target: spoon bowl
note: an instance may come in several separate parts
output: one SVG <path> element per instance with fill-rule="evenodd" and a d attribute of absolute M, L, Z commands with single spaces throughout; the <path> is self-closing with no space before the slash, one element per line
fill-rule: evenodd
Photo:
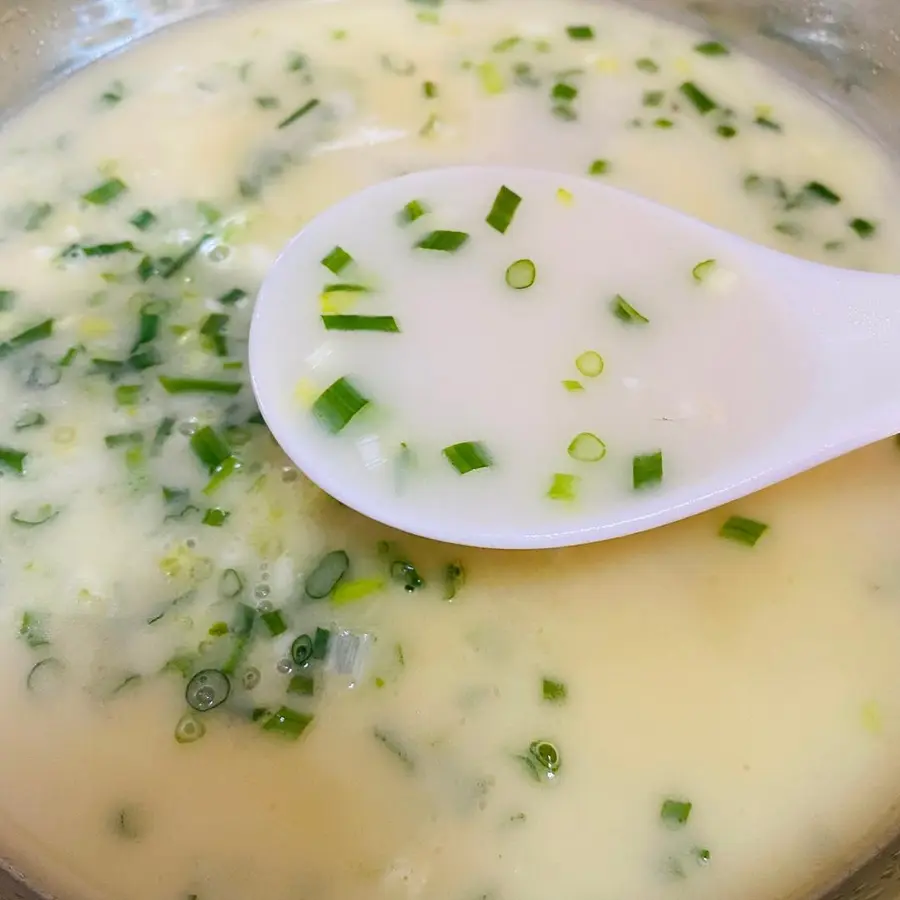
<path fill-rule="evenodd" d="M 249 355 L 253 387 L 263 416 L 279 445 L 311 480 L 350 508 L 404 531 L 457 544 L 501 548 L 557 547 L 609 539 L 664 525 L 728 503 L 895 432 L 900 424 L 900 281 L 895 277 L 825 267 L 768 249 L 595 179 L 512 167 L 454 167 L 413 173 L 363 190 L 317 216 L 283 250 L 261 288 L 251 325 Z"/>

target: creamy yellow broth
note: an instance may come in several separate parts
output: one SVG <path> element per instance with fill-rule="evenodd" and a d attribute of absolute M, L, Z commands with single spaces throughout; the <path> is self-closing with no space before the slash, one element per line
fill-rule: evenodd
<path fill-rule="evenodd" d="M 900 783 L 900 530 L 891 496 L 900 485 L 897 447 L 883 443 L 737 505 L 652 534 L 604 545 L 541 553 L 478 552 L 418 541 L 360 519 L 312 486 L 288 464 L 255 415 L 244 358 L 253 294 L 281 246 L 308 218 L 354 190 L 404 172 L 444 163 L 495 162 L 543 166 L 601 177 L 774 247 L 852 267 L 893 271 L 899 243 L 898 184 L 886 158 L 837 118 L 740 55 L 695 50 L 706 39 L 610 6 L 571 2 L 448 3 L 267 3 L 174 30 L 84 73 L 47 95 L 0 131 L 0 666 L 3 763 L 0 768 L 0 848 L 40 885 L 63 897 L 198 900 L 329 898 L 479 900 L 786 897 L 836 877 L 866 842 L 888 832 Z M 219 708 L 190 713 L 186 679 L 205 667 L 231 669 L 231 695 Z M 330 650 L 300 667 L 290 659 L 293 641 L 330 629 Z M 323 556 L 343 549 L 350 561 L 342 580 L 321 598 Z M 168 393 L 159 376 L 231 383 L 231 387 Z M 556 112 L 551 92 L 561 73 L 578 80 L 578 98 Z M 528 753 L 534 741 L 552 741 L 561 762 L 552 774 Z M 717 102 L 703 115 L 679 87 L 687 81 Z M 319 104 L 281 129 L 277 126 L 316 98 Z"/>

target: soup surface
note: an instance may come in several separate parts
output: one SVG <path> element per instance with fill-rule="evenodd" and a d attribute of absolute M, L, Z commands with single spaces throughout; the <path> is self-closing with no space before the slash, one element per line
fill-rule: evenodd
<path fill-rule="evenodd" d="M 236 900 L 243 897 L 480 900 L 787 897 L 837 876 L 864 843 L 888 832 L 900 787 L 900 527 L 891 498 L 900 481 L 897 447 L 883 443 L 729 508 L 633 540 L 543 553 L 478 552 L 407 538 L 357 517 L 307 482 L 286 460 L 260 421 L 247 381 L 246 336 L 255 290 L 281 247 L 308 219 L 354 190 L 406 172 L 447 163 L 513 163 L 602 178 L 788 252 L 853 267 L 890 272 L 900 249 L 898 181 L 879 151 L 825 109 L 720 44 L 612 6 L 574 2 L 262 3 L 174 30 L 76 77 L 6 124 L 0 135 L 0 720 L 0 848 L 47 889 L 74 900 Z M 728 380 L 736 349 L 721 345 L 710 378 Z M 553 371 L 547 379 L 594 379 Z"/>

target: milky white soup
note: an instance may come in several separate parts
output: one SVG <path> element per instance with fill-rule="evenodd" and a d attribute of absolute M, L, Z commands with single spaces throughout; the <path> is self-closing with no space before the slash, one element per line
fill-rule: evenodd
<path fill-rule="evenodd" d="M 605 179 L 772 246 L 851 267 L 890 271 L 900 247 L 898 186 L 885 158 L 829 112 L 715 42 L 592 3 L 265 4 L 177 29 L 71 80 L 5 126 L 0 144 L 0 447 L 2 736 L 0 847 L 37 882 L 66 899 L 209 900 L 352 898 L 479 900 L 788 897 L 839 876 L 863 848 L 889 833 L 900 785 L 900 529 L 892 498 L 900 486 L 897 448 L 884 443 L 727 509 L 639 538 L 554 553 L 482 553 L 414 540 L 360 519 L 306 482 L 270 439 L 252 401 L 244 359 L 253 296 L 277 251 L 312 216 L 356 189 L 418 168 L 467 162 L 536 165 Z M 720 346 L 721 379 L 729 379 L 733 347 Z M 561 77 L 578 95 L 554 90 Z M 579 379 L 554 370 L 547 380 Z"/>

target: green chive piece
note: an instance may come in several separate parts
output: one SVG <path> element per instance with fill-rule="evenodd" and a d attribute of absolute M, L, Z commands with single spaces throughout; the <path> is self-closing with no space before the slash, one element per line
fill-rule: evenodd
<path fill-rule="evenodd" d="M 425 581 L 412 563 L 406 560 L 399 559 L 392 562 L 390 568 L 390 572 L 392 580 L 403 585 L 404 590 L 411 593 L 425 586 Z"/>
<path fill-rule="evenodd" d="M 227 306 L 231 306 L 236 304 L 248 296 L 247 292 L 239 288 L 233 288 L 218 298 L 217 302 L 222 305 Z"/>
<path fill-rule="evenodd" d="M 574 41 L 579 41 L 592 40 L 594 37 L 594 32 L 592 27 L 588 25 L 571 25 L 566 27 L 566 32 L 569 38 Z"/>
<path fill-rule="evenodd" d="M 665 93 L 660 90 L 646 90 L 642 96 L 642 106 L 649 108 L 653 108 L 660 107 L 664 101 Z"/>
<path fill-rule="evenodd" d="M 128 432 L 109 434 L 104 437 L 105 446 L 110 449 L 126 446 L 133 446 L 142 444 L 144 440 L 143 432 L 137 431 L 132 432 Z"/>
<path fill-rule="evenodd" d="M 567 502 L 571 502 L 575 500 L 577 495 L 577 489 L 581 479 L 578 476 L 566 473 L 554 473 L 547 495 L 551 500 Z"/>
<path fill-rule="evenodd" d="M 635 61 L 635 65 L 638 70 L 647 74 L 657 74 L 660 70 L 659 65 L 652 59 L 644 57 L 645 58 L 640 58 Z"/>
<path fill-rule="evenodd" d="M 14 336 L 7 341 L 0 344 L 0 360 L 23 347 L 53 336 L 54 319 L 50 318 L 43 321 L 38 324 L 27 329 Z"/>
<path fill-rule="evenodd" d="M 436 83 L 432 81 L 425 81 L 422 86 L 423 94 L 427 99 L 435 99 L 438 95 L 438 87 Z"/>
<path fill-rule="evenodd" d="M 399 223 L 405 225 L 415 221 L 428 213 L 429 209 L 425 204 L 418 200 L 412 200 L 405 205 L 398 215 Z"/>
<path fill-rule="evenodd" d="M 345 331 L 361 331 L 399 333 L 400 329 L 393 316 L 338 315 L 322 315 L 321 319 L 326 330 Z"/>
<path fill-rule="evenodd" d="M 489 94 L 498 94 L 504 92 L 505 86 L 503 77 L 496 65 L 491 62 L 485 62 L 478 65 L 476 69 L 483 90 Z"/>
<path fill-rule="evenodd" d="M 312 659 L 324 660 L 327 655 L 331 640 L 331 630 L 317 627 L 312 640 L 313 647 L 312 652 Z"/>
<path fill-rule="evenodd" d="M 730 50 L 723 44 L 717 41 L 707 41 L 695 45 L 693 49 L 698 53 L 707 56 L 725 56 L 730 55 Z"/>
<path fill-rule="evenodd" d="M 798 224 L 791 222 L 780 222 L 773 226 L 775 231 L 786 236 L 794 238 L 800 238 L 803 233 L 803 229 Z"/>
<path fill-rule="evenodd" d="M 132 385 L 119 385 L 115 390 L 115 398 L 117 405 L 127 407 L 136 405 L 140 402 L 141 396 L 141 384 L 134 384 Z"/>
<path fill-rule="evenodd" d="M 592 433 L 582 432 L 575 436 L 567 448 L 567 452 L 570 457 L 581 462 L 596 462 L 601 460 L 605 457 L 607 450 L 605 443 Z"/>
<path fill-rule="evenodd" d="M 414 246 L 419 249 L 439 251 L 451 253 L 455 252 L 461 248 L 469 239 L 468 233 L 462 232 L 442 230 L 437 230 L 429 233 Z"/>
<path fill-rule="evenodd" d="M 273 638 L 287 631 L 287 625 L 281 611 L 277 609 L 261 613 L 260 619 L 267 629 Z"/>
<path fill-rule="evenodd" d="M 597 377 L 603 372 L 605 364 L 601 355 L 594 350 L 589 350 L 580 354 L 575 361 L 575 365 L 580 374 L 586 377 Z M 573 382 L 579 386 L 576 388 L 570 387 L 568 382 L 564 381 L 563 384 L 566 385 L 568 390 L 579 390 L 583 389 L 578 382 Z"/>
<path fill-rule="evenodd" d="M 768 525 L 755 520 L 739 516 L 730 516 L 719 530 L 719 536 L 753 547 L 768 529 Z"/>
<path fill-rule="evenodd" d="M 450 601 L 455 598 L 466 582 L 466 573 L 465 569 L 460 561 L 452 561 L 445 566 L 444 573 L 444 599 Z"/>
<path fill-rule="evenodd" d="M 709 277 L 715 269 L 717 264 L 715 259 L 707 259 L 696 264 L 692 269 L 692 277 L 696 282 L 701 283 Z"/>
<path fill-rule="evenodd" d="M 777 122 L 768 117 L 761 115 L 759 115 L 754 118 L 754 124 L 762 128 L 775 132 L 781 132 L 783 129 L 781 125 Z"/>
<path fill-rule="evenodd" d="M 653 126 L 660 129 L 670 129 L 674 127 L 674 123 L 672 120 L 665 118 L 658 118 L 653 122 Z"/>
<path fill-rule="evenodd" d="M 32 410 L 25 410 L 17 419 L 14 424 L 14 431 L 20 431 L 35 427 L 40 427 L 46 424 L 46 419 L 44 415 L 39 412 Z"/>
<path fill-rule="evenodd" d="M 650 319 L 642 314 L 626 300 L 622 296 L 617 294 L 611 303 L 611 308 L 615 316 L 626 323 L 633 324 L 645 324 L 649 323 Z"/>
<path fill-rule="evenodd" d="M 331 597 L 331 603 L 336 606 L 344 605 L 356 602 L 382 590 L 384 586 L 383 580 L 379 578 L 365 578 L 349 581 L 344 581 L 336 586 Z"/>
<path fill-rule="evenodd" d="M 406 767 L 410 771 L 414 770 L 415 764 L 412 756 L 394 736 L 377 727 L 373 729 L 373 736 Z"/>
<path fill-rule="evenodd" d="M 506 284 L 512 288 L 518 290 L 526 289 L 532 286 L 536 278 L 536 268 L 533 261 L 527 258 L 514 261 L 507 269 L 505 275 Z"/>
<path fill-rule="evenodd" d="M 551 97 L 556 100 L 559 100 L 565 103 L 573 101 L 578 96 L 578 89 L 570 84 L 561 82 L 554 85 L 551 91 Z"/>
<path fill-rule="evenodd" d="M 332 593 L 347 573 L 350 564 L 348 554 L 343 550 L 333 550 L 326 554 L 307 577 L 305 581 L 304 590 L 307 597 L 314 600 L 324 599 Z"/>
<path fill-rule="evenodd" d="M 518 36 L 511 36 L 501 40 L 493 45 L 492 50 L 499 53 L 506 52 L 521 43 L 522 38 Z"/>
<path fill-rule="evenodd" d="M 206 510 L 202 520 L 202 524 L 213 527 L 222 527 L 230 516 L 229 512 L 220 508 L 211 508 Z"/>
<path fill-rule="evenodd" d="M 193 433 L 190 438 L 190 445 L 193 452 L 206 467 L 210 473 L 232 456 L 231 449 L 224 439 L 210 426 L 203 426 Z"/>
<path fill-rule="evenodd" d="M 269 716 L 262 725 L 263 730 L 274 733 L 292 740 L 298 739 L 312 722 L 315 717 L 311 714 L 301 713 L 286 706 L 282 706 Z"/>
<path fill-rule="evenodd" d="M 219 313 L 214 313 L 207 316 L 200 325 L 199 332 L 204 347 L 218 356 L 228 356 L 228 346 L 227 339 L 224 333 L 230 320 L 230 315 Z"/>
<path fill-rule="evenodd" d="M 129 221 L 136 229 L 143 232 L 148 230 L 156 223 L 157 219 L 156 215 L 151 211 L 147 209 L 142 209 L 133 216 Z"/>
<path fill-rule="evenodd" d="M 315 692 L 315 685 L 314 678 L 310 676 L 301 674 L 293 676 L 288 683 L 287 692 L 304 696 L 313 696 Z"/>
<path fill-rule="evenodd" d="M 483 443 L 476 441 L 466 441 L 445 447 L 442 452 L 444 456 L 461 475 L 480 469 L 489 468 L 493 465 L 493 460 L 487 448 Z"/>
<path fill-rule="evenodd" d="M 652 486 L 661 482 L 663 477 L 663 458 L 661 450 L 652 453 L 634 456 L 632 465 L 633 473 L 633 489 L 639 489 Z"/>
<path fill-rule="evenodd" d="M 841 196 L 822 183 L 817 181 L 810 181 L 803 188 L 804 193 L 813 197 L 829 205 L 835 205 L 841 202 Z"/>
<path fill-rule="evenodd" d="M 567 687 L 565 683 L 552 679 L 544 678 L 542 682 L 542 695 L 544 700 L 553 703 L 563 703 L 567 698 Z"/>
<path fill-rule="evenodd" d="M 335 246 L 321 261 L 321 264 L 334 274 L 339 275 L 353 260 L 352 256 L 339 246 Z"/>
<path fill-rule="evenodd" d="M 280 102 L 277 97 L 269 95 L 262 95 L 254 98 L 254 101 L 259 108 L 267 110 L 272 109 L 276 109 L 280 107 Z"/>
<path fill-rule="evenodd" d="M 60 510 L 54 507 L 50 504 L 42 504 L 23 510 L 14 510 L 10 515 L 10 521 L 17 525 L 24 527 L 36 527 L 44 524 L 52 520 L 59 514 Z"/>
<path fill-rule="evenodd" d="M 120 178 L 111 178 L 82 195 L 82 199 L 86 202 L 93 205 L 107 205 L 112 202 L 128 189 L 126 184 Z"/>
<path fill-rule="evenodd" d="M 319 99 L 313 98 L 290 114 L 277 125 L 277 129 L 284 129 L 306 115 L 318 106 L 320 103 Z"/>
<path fill-rule="evenodd" d="M 0 469 L 4 468 L 17 474 L 23 475 L 25 471 L 25 461 L 28 455 L 26 451 L 21 451 L 13 448 L 0 445 Z"/>
<path fill-rule="evenodd" d="M 0 289 L 0 312 L 6 312 L 11 310 L 15 304 L 17 293 L 8 289 Z"/>
<path fill-rule="evenodd" d="M 536 780 L 542 782 L 552 781 L 559 773 L 562 761 L 559 751 L 554 744 L 546 740 L 536 740 L 530 744 L 527 755 L 520 757 L 525 764 L 527 769 Z"/>
<path fill-rule="evenodd" d="M 520 196 L 504 185 L 500 188 L 489 213 L 486 218 L 486 222 L 499 233 L 505 234 L 522 199 Z"/>
<path fill-rule="evenodd" d="M 702 866 L 708 865 L 711 857 L 710 851 L 706 848 L 694 847 L 691 852 L 697 861 L 698 864 Z"/>
<path fill-rule="evenodd" d="M 312 411 L 317 420 L 331 433 L 338 434 L 363 409 L 370 403 L 346 377 L 341 377 L 334 382 L 320 394 L 313 404 Z"/>
<path fill-rule="evenodd" d="M 167 393 L 171 394 L 194 393 L 208 393 L 230 395 L 235 395 L 239 393 L 243 386 L 241 382 L 226 381 L 211 379 L 199 379 L 165 376 L 159 376 L 159 382 Z"/>
<path fill-rule="evenodd" d="M 30 203 L 25 206 L 23 227 L 26 232 L 31 232 L 39 230 L 40 228 L 53 212 L 53 206 L 47 203 Z"/>
<path fill-rule="evenodd" d="M 212 234 L 206 233 L 191 245 L 185 249 L 183 253 L 173 259 L 167 258 L 160 258 L 154 265 L 155 271 L 164 279 L 170 279 L 182 269 L 193 259 L 202 248 L 205 243 L 212 238 Z"/>
<path fill-rule="evenodd" d="M 610 168 L 610 164 L 608 160 L 602 159 L 596 159 L 589 165 L 588 174 L 595 176 L 604 175 L 608 173 Z"/>
<path fill-rule="evenodd" d="M 869 220 L 858 218 L 854 218 L 848 223 L 850 228 L 862 239 L 870 239 L 875 233 L 876 229 L 876 225 Z"/>
<path fill-rule="evenodd" d="M 692 809 L 692 803 L 688 801 L 684 801 L 668 798 L 663 801 L 660 810 L 660 819 L 669 827 L 677 828 L 682 826 L 687 823 Z"/>
<path fill-rule="evenodd" d="M 721 137 L 728 139 L 735 137 L 738 133 L 736 128 L 727 124 L 723 124 L 716 127 L 716 133 Z"/>
<path fill-rule="evenodd" d="M 570 392 L 580 392 L 584 391 L 584 387 L 579 381 L 566 379 L 561 382 L 565 389 Z"/>
<path fill-rule="evenodd" d="M 34 649 L 41 646 L 45 646 L 50 644 L 46 631 L 45 625 L 40 615 L 29 611 L 25 611 L 22 616 L 18 634 L 30 648 Z"/>
<path fill-rule="evenodd" d="M 62 251 L 60 256 L 64 258 L 73 258 L 84 257 L 88 258 L 107 257 L 123 252 L 139 252 L 131 241 L 121 241 L 123 242 L 105 243 L 94 245 L 84 245 L 74 244 L 69 246 Z"/>
<path fill-rule="evenodd" d="M 708 95 L 698 87 L 695 83 L 689 81 L 681 84 L 679 90 L 684 97 L 690 102 L 701 115 L 705 115 L 718 107 L 718 104 Z"/>
<path fill-rule="evenodd" d="M 329 283 L 324 286 L 323 290 L 323 294 L 336 293 L 365 293 L 371 290 L 367 286 L 355 283 Z"/>

